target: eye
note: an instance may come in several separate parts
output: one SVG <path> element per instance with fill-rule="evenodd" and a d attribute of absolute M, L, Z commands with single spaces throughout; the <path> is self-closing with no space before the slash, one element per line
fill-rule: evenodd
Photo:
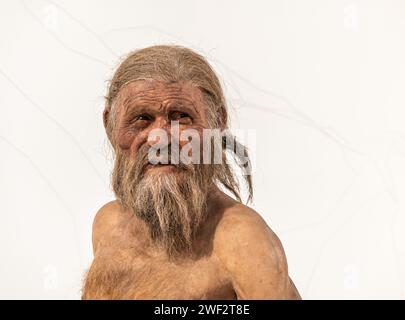
<path fill-rule="evenodd" d="M 153 117 L 148 114 L 133 114 L 135 115 L 128 116 L 125 122 L 128 127 L 138 128 L 142 128 L 146 127 L 150 124 L 153 119 Z"/>
<path fill-rule="evenodd" d="M 151 119 L 151 117 L 150 116 L 146 114 L 141 114 L 143 115 L 139 115 L 134 118 L 134 121 L 150 121 Z"/>
<path fill-rule="evenodd" d="M 171 114 L 171 120 L 178 121 L 182 124 L 191 124 L 192 120 L 191 116 L 188 113 L 184 112 L 176 111 Z"/>

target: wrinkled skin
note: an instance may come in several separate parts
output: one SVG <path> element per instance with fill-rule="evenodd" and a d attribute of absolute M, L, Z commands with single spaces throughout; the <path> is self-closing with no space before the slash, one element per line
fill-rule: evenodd
<path fill-rule="evenodd" d="M 286 259 L 281 243 L 259 214 L 252 209 L 231 198 L 213 186 L 208 199 L 208 217 L 197 234 L 191 253 L 184 257 L 170 260 L 165 251 L 155 245 L 149 235 L 147 223 L 132 214 L 121 206 L 118 201 L 111 202 L 102 207 L 96 215 L 93 225 L 93 240 L 94 260 L 86 278 L 83 294 L 83 299 L 300 299 L 299 294 L 289 276 Z M 116 128 L 111 139 L 116 141 L 116 147 L 120 148 L 128 157 L 136 156 L 137 150 L 147 143 L 147 136 L 154 127 L 169 130 L 171 120 L 179 120 L 181 130 L 193 128 L 199 131 L 207 127 L 206 110 L 200 90 L 187 83 L 164 84 L 157 81 L 149 82 L 137 81 L 127 85 L 120 90 Z M 149 166 L 146 174 L 176 174 L 177 167 L 169 166 Z M 109 115 L 105 114 L 106 123 Z"/>

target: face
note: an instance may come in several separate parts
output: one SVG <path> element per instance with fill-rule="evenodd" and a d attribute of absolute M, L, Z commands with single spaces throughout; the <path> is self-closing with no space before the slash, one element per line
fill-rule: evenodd
<path fill-rule="evenodd" d="M 208 125 L 205 113 L 207 108 L 203 100 L 203 96 L 200 89 L 191 85 L 190 83 L 177 83 L 167 84 L 155 80 L 149 81 L 139 80 L 128 84 L 121 90 L 117 99 L 117 107 L 115 139 L 117 146 L 125 156 L 131 159 L 135 159 L 142 148 L 147 148 L 158 142 L 158 139 L 148 139 L 150 133 L 155 129 L 166 130 L 169 144 L 172 138 L 178 143 L 180 150 L 189 140 L 177 140 L 177 137 L 171 137 L 170 129 L 172 121 L 178 121 L 179 137 L 184 130 L 193 129 L 197 131 L 201 142 L 203 129 L 208 127 Z M 177 168 L 169 164 L 164 165 L 148 165 L 146 169 L 148 172 L 152 171 L 167 172 L 176 170 Z"/>
<path fill-rule="evenodd" d="M 113 133 L 116 155 L 113 177 L 113 186 L 115 194 L 122 204 L 134 214 L 146 221 L 149 226 L 152 237 L 163 246 L 170 255 L 189 249 L 192 243 L 192 239 L 200 224 L 205 218 L 208 195 L 213 182 L 214 172 L 214 166 L 202 164 L 177 165 L 150 165 L 147 152 L 157 141 L 148 138 L 153 129 L 165 130 L 170 142 L 171 121 L 178 121 L 179 134 L 188 129 L 194 129 L 202 138 L 202 132 L 208 125 L 205 115 L 206 109 L 201 91 L 187 83 L 166 84 L 156 81 L 136 81 L 122 88 L 117 98 L 115 131 Z M 188 141 L 180 141 L 178 142 L 180 150 Z M 173 147 L 166 145 L 169 150 Z"/>

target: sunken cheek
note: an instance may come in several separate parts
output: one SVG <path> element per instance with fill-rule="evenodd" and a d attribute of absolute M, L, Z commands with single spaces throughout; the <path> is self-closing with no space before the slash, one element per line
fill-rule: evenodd
<path fill-rule="evenodd" d="M 120 149 L 125 153 L 130 152 L 133 147 L 139 144 L 139 142 L 141 139 L 140 133 L 133 130 L 127 129 L 119 129 L 119 131 L 117 135 L 117 143 Z"/>

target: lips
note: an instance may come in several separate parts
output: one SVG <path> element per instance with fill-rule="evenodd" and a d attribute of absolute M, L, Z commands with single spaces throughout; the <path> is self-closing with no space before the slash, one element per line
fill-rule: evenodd
<path fill-rule="evenodd" d="M 171 170 L 177 167 L 171 164 L 150 164 L 150 163 L 146 165 L 145 169 L 146 171 L 154 169 L 165 170 Z"/>
<path fill-rule="evenodd" d="M 175 165 L 169 164 L 159 164 L 161 163 L 155 164 L 149 164 L 151 163 L 147 164 L 147 167 L 160 167 L 169 166 L 173 166 Z"/>

